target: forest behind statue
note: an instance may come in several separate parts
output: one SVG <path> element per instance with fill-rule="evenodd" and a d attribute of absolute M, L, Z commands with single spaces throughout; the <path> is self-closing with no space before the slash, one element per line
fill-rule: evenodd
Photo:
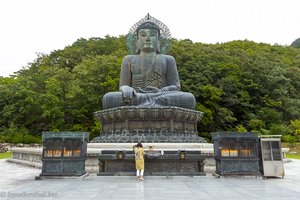
<path fill-rule="evenodd" d="M 236 41 L 220 44 L 211 44 L 195 43 L 189 40 L 174 40 L 168 54 L 173 56 L 176 61 L 182 90 L 194 94 L 196 101 L 196 110 L 204 112 L 204 117 L 198 125 L 198 132 L 203 137 L 209 137 L 209 133 L 213 131 L 255 131 L 261 134 L 282 134 L 284 141 L 299 141 L 300 129 L 300 49 L 289 46 L 271 45 L 249 41 Z M 56 50 L 48 54 L 39 54 L 36 60 L 10 78 L 0 77 L 0 142 L 27 143 L 40 141 L 40 135 L 42 131 L 87 131 L 91 133 L 91 139 L 99 134 L 102 125 L 93 117 L 93 111 L 101 109 L 103 95 L 109 92 L 118 90 L 122 58 L 128 54 L 125 36 L 115 37 L 106 36 L 105 38 L 80 39 L 61 50 Z"/>

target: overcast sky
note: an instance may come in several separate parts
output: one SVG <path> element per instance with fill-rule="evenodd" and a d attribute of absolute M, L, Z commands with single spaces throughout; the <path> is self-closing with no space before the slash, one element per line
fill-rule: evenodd
<path fill-rule="evenodd" d="M 52 51 L 63 48 L 81 38 L 102 37 L 106 35 L 117 36 L 127 34 L 131 26 L 144 17 L 147 13 L 165 23 L 169 28 L 173 37 L 177 39 L 190 39 L 195 42 L 210 43 L 221 43 L 234 40 L 242 40 L 247 39 L 252 41 L 272 44 L 289 45 L 296 39 L 300 37 L 300 0 L 146 0 L 28 0 L 0 0 L 0 76 L 6 76 L 26 66 L 36 58 L 36 53 L 44 53 L 48 54 Z"/>

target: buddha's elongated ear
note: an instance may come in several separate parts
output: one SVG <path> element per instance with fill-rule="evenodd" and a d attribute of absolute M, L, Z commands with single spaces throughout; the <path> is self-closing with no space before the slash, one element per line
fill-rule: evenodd
<path fill-rule="evenodd" d="M 159 53 L 161 53 L 160 48 L 160 40 L 158 40 L 157 43 L 157 48 L 156 52 Z"/>
<path fill-rule="evenodd" d="M 139 47 L 139 40 L 136 40 L 136 46 L 135 53 L 138 54 L 142 51 L 141 50 Z"/>

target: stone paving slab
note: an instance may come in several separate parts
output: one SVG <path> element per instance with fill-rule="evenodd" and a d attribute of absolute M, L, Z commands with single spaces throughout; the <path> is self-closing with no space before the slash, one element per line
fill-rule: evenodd
<path fill-rule="evenodd" d="M 96 199 L 129 200 L 141 199 L 150 200 L 198 200 L 227 199 L 234 200 L 240 199 L 251 200 L 255 199 L 286 200 L 296 200 L 300 199 L 300 160 L 291 160 L 293 161 L 285 164 L 285 169 L 286 175 L 284 179 L 278 178 L 272 178 L 264 179 L 260 177 L 225 177 L 217 178 L 209 174 L 207 176 L 195 177 L 181 177 L 152 176 L 146 177 L 144 182 L 139 181 L 131 176 L 119 176 L 103 177 L 93 174 L 83 179 L 57 179 L 35 180 L 33 179 L 40 174 L 41 170 L 34 168 L 26 167 L 12 163 L 5 162 L 5 160 L 0 160 L 0 199 L 26 199 L 30 200 L 39 199 L 52 199 L 75 200 L 83 199 L 92 200 Z"/>

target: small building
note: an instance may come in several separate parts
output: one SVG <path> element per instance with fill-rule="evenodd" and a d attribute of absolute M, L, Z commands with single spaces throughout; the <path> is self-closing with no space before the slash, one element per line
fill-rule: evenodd
<path fill-rule="evenodd" d="M 283 155 L 281 145 L 281 135 L 263 135 L 265 136 L 261 136 L 260 141 L 261 150 L 262 172 L 264 177 L 281 177 L 283 178 L 285 174 L 284 172 Z"/>
<path fill-rule="evenodd" d="M 43 137 L 42 166 L 42 172 L 39 176 L 80 176 L 86 173 L 85 168 L 85 161 L 87 157 L 87 145 L 89 133 L 81 132 L 43 132 Z"/>
<path fill-rule="evenodd" d="M 214 146 L 214 152 L 216 163 L 216 174 L 223 175 L 260 175 L 260 169 L 259 164 L 260 160 L 259 151 L 259 141 L 257 133 L 249 132 L 214 132 L 211 133 L 212 139 Z"/>

